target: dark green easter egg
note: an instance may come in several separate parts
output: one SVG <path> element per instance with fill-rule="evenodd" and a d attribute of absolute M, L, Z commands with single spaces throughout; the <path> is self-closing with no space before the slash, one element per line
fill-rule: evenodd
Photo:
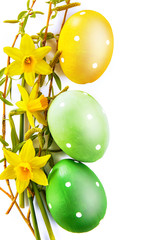
<path fill-rule="evenodd" d="M 69 159 L 65 159 L 57 163 L 53 168 L 48 178 L 49 184 L 46 188 L 46 197 L 48 206 L 51 214 L 56 222 L 63 228 L 71 232 L 75 232 L 80 233 L 89 231 L 96 227 L 104 216 L 106 211 L 107 205 L 107 201 L 105 192 L 103 187 L 100 181 L 93 171 L 91 170 L 85 165 L 77 161 Z"/>
<path fill-rule="evenodd" d="M 60 148 L 67 154 L 71 157 L 80 161 L 87 162 L 93 162 L 101 158 L 104 154 L 107 148 L 109 140 L 109 133 L 108 122 L 105 114 L 102 108 L 98 102 L 90 95 L 82 91 L 77 90 L 73 90 L 61 94 L 55 98 L 51 104 L 48 111 L 48 123 L 50 131 L 55 141 Z"/>

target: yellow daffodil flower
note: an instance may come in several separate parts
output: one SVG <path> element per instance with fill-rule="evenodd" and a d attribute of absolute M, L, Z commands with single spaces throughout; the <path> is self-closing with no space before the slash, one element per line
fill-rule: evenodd
<path fill-rule="evenodd" d="M 52 70 L 50 66 L 42 59 L 51 51 L 51 47 L 48 46 L 42 47 L 35 49 L 35 46 L 33 41 L 31 37 L 27 34 L 26 34 L 22 37 L 20 45 L 20 49 L 17 48 L 7 47 L 4 48 L 4 52 L 13 59 L 16 60 L 10 64 L 5 70 L 5 74 L 9 76 L 20 75 L 24 72 L 24 77 L 29 86 L 33 86 L 34 84 L 35 77 L 35 73 L 45 75 L 51 74 Z"/>
<path fill-rule="evenodd" d="M 19 107 L 19 109 L 26 112 L 27 116 L 28 119 L 31 126 L 34 127 L 34 117 L 36 118 L 38 122 L 46 126 L 47 124 L 47 120 L 46 122 L 44 115 L 39 111 L 43 111 L 47 109 L 48 107 L 48 102 L 47 98 L 42 95 L 41 96 L 37 98 L 38 94 L 38 84 L 35 84 L 32 90 L 30 96 L 28 93 L 25 88 L 18 84 L 17 86 L 18 86 L 20 93 L 22 97 L 22 101 L 19 101 L 15 104 Z"/>
<path fill-rule="evenodd" d="M 48 185 L 48 181 L 46 176 L 42 169 L 41 168 L 45 166 L 50 157 L 50 155 L 48 155 L 40 157 L 35 156 L 35 150 L 32 143 L 31 139 L 30 139 L 26 141 L 21 150 L 19 155 L 4 148 L 3 151 L 7 161 L 9 164 L 7 168 L 0 174 L 0 180 L 9 179 L 16 179 L 16 185 L 17 191 L 19 194 L 23 192 L 28 186 L 30 181 L 31 180 L 36 183 L 44 186 Z"/>

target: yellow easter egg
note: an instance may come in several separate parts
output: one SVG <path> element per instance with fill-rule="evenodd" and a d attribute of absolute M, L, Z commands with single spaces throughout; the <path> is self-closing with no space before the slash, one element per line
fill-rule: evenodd
<path fill-rule="evenodd" d="M 104 72 L 108 66 L 112 57 L 114 41 L 111 27 L 109 23 L 105 17 L 99 13 L 95 11 L 89 10 L 83 10 L 72 15 L 66 22 L 60 34 L 58 45 L 58 50 L 62 52 L 60 58 L 60 64 L 63 71 L 66 76 L 72 81 L 76 83 L 83 84 L 93 82 L 99 78 Z"/>

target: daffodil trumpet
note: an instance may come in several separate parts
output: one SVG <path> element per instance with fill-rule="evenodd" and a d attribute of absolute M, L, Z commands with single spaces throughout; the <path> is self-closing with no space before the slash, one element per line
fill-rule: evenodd
<path fill-rule="evenodd" d="M 18 88 L 20 93 L 22 97 L 22 101 L 18 101 L 16 104 L 18 108 L 19 106 L 19 110 L 26 112 L 27 116 L 29 122 L 32 127 L 35 127 L 34 120 L 34 118 L 36 118 L 38 122 L 46 126 L 47 124 L 47 120 L 46 122 L 45 117 L 42 112 L 48 109 L 48 99 L 43 95 L 42 94 L 39 98 L 38 95 L 38 84 L 36 83 L 32 89 L 30 96 L 28 93 L 25 88 L 18 84 Z"/>

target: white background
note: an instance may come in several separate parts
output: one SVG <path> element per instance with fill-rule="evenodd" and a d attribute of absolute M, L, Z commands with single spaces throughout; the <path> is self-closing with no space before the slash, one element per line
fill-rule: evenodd
<path fill-rule="evenodd" d="M 109 21 L 113 29 L 115 44 L 113 58 L 108 68 L 101 78 L 92 84 L 80 85 L 75 84 L 63 77 L 63 86 L 69 85 L 71 89 L 81 89 L 88 92 L 92 95 L 99 101 L 106 111 L 110 127 L 110 144 L 104 157 L 97 162 L 89 165 L 102 182 L 106 191 L 108 200 L 108 207 L 106 215 L 98 227 L 89 233 L 81 234 L 72 234 L 62 229 L 53 223 L 53 229 L 56 236 L 56 240 L 91 240 L 96 239 L 107 240 L 116 240 L 120 239 L 127 240 L 140 240 L 144 239 L 149 240 L 161 240 L 161 234 L 161 132 L 161 25 L 160 0 L 137 0 L 133 1 L 129 0 L 113 0 L 109 1 L 81 0 L 82 5 L 74 10 L 70 10 L 68 16 L 77 11 L 84 9 L 93 9 L 103 14 Z M 8 217 L 4 214 L 11 202 L 4 194 L 0 192 L 0 218 L 1 234 L 4 240 L 13 239 L 22 240 L 34 239 L 27 226 L 22 220 L 15 207 L 12 210 Z M 0 68 L 5 67 L 7 58 L 3 51 L 3 46 L 11 46 L 18 27 L 11 25 L 3 24 L 3 20 L 8 19 L 15 19 L 20 11 L 25 10 L 25 1 L 19 0 L 10 0 L 1 2 L 0 11 Z M 29 34 L 39 31 L 46 23 L 41 21 L 32 19 L 32 25 L 26 29 Z M 44 21 L 47 16 L 47 8 L 45 9 L 43 0 L 37 1 L 33 9 L 46 11 Z M 48 240 L 48 236 L 44 230 L 43 224 L 40 223 L 40 227 L 42 236 L 42 240 Z M 62 18 L 61 13 L 56 22 L 60 27 L 60 22 Z M 54 25 L 50 27 L 57 33 L 57 27 Z M 7 189 L 1 180 L 0 185 Z M 13 96 L 13 100 L 16 100 L 16 96 Z M 0 153 L 2 159 L 2 150 Z"/>

